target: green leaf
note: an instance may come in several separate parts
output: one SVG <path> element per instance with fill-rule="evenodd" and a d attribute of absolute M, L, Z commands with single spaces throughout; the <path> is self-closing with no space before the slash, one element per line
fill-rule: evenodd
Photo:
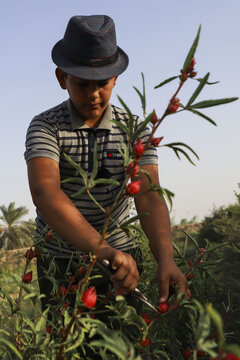
<path fill-rule="evenodd" d="M 143 93 L 141 93 L 134 85 L 133 87 L 134 89 L 138 94 L 140 98 L 142 106 L 143 112 L 144 117 L 146 113 L 146 101 L 145 86 L 145 82 L 144 75 L 145 74 L 141 73 L 143 86 Z"/>
<path fill-rule="evenodd" d="M 122 157 L 124 160 L 124 166 L 127 166 L 129 162 L 129 149 L 127 144 L 122 140 L 120 140 L 122 148 L 119 146 L 117 146 L 119 152 L 122 156 Z"/>
<path fill-rule="evenodd" d="M 140 218 L 150 215 L 147 213 L 142 213 L 140 214 L 139 214 L 133 217 L 127 221 L 121 224 L 120 228 L 124 228 L 133 222 L 134 222 L 140 219 Z"/>
<path fill-rule="evenodd" d="M 80 196 L 86 192 L 87 188 L 87 186 L 84 186 L 81 190 L 76 193 L 70 196 L 73 198 L 79 197 Z"/>
<path fill-rule="evenodd" d="M 174 143 L 170 143 L 162 145 L 163 146 L 165 146 L 171 148 L 175 153 L 178 158 L 181 159 L 178 153 L 179 152 L 183 154 L 189 161 L 191 163 L 194 165 L 196 164 L 191 160 L 191 158 L 189 156 L 183 149 L 179 148 L 179 146 L 185 147 L 194 154 L 197 159 L 199 160 L 199 158 L 196 152 L 189 146 L 181 142 L 176 142 Z"/>
<path fill-rule="evenodd" d="M 98 165 L 97 150 L 97 141 L 95 141 L 94 148 L 93 166 L 93 169 L 91 177 L 93 179 L 95 179 L 96 176 L 98 171 Z"/>
<path fill-rule="evenodd" d="M 79 183 L 83 185 L 84 185 L 85 182 L 84 181 L 82 178 L 76 178 L 70 177 L 72 178 L 68 178 L 61 181 L 61 183 Z"/>
<path fill-rule="evenodd" d="M 151 120 L 153 116 L 154 112 L 151 112 L 141 123 L 132 136 L 132 141 L 133 141 L 139 137 L 139 136 L 144 130 L 146 128 L 148 124 Z"/>
<path fill-rule="evenodd" d="M 209 77 L 210 73 L 207 73 L 204 78 L 203 78 L 198 86 L 192 95 L 188 102 L 186 106 L 186 108 L 192 104 L 199 94 L 205 85 Z"/>
<path fill-rule="evenodd" d="M 171 212 L 173 203 L 172 200 L 173 196 L 174 198 L 174 193 L 169 190 L 165 188 L 161 188 L 161 192 L 162 192 L 166 199 L 169 204 L 170 208 L 170 212 Z"/>
<path fill-rule="evenodd" d="M 115 124 L 115 125 L 121 129 L 127 134 L 129 135 L 129 128 L 123 124 L 118 120 L 113 120 L 112 118 L 111 122 Z"/>
<path fill-rule="evenodd" d="M 200 25 L 195 39 L 192 45 L 186 58 L 183 66 L 183 70 L 186 71 L 190 64 L 193 58 L 197 48 L 199 40 L 201 29 L 201 25 Z"/>
<path fill-rule="evenodd" d="M 207 85 L 213 85 L 219 83 L 219 81 L 214 81 L 216 82 L 206 82 Z M 196 78 L 193 80 L 196 80 L 200 82 L 202 81 L 202 78 Z"/>
<path fill-rule="evenodd" d="M 218 312 L 214 309 L 213 310 L 212 304 L 207 304 L 206 307 L 208 313 L 212 319 L 217 329 L 219 337 L 219 346 L 221 350 L 225 342 L 224 334 L 223 329 L 223 323 L 221 317 Z"/>
<path fill-rule="evenodd" d="M 211 123 L 212 124 L 216 126 L 218 125 L 210 118 L 204 114 L 199 112 L 200 111 L 195 110 L 190 107 L 185 109 L 192 112 L 192 113 L 197 115 L 205 119 Z"/>
<path fill-rule="evenodd" d="M 183 255 L 185 258 L 187 247 L 188 249 L 188 237 L 186 237 L 184 242 L 183 251 Z"/>
<path fill-rule="evenodd" d="M 42 332 L 43 329 L 44 331 L 46 327 L 47 315 L 49 311 L 49 306 L 42 314 L 35 327 L 36 335 L 36 339 L 35 337 L 36 344 L 39 344 L 40 340 L 44 338 L 45 338 L 45 332 L 46 331 Z"/>
<path fill-rule="evenodd" d="M 129 126 L 129 135 L 131 139 L 133 132 L 133 126 L 134 122 L 133 115 L 128 107 L 120 97 L 121 96 L 117 96 L 117 97 L 121 104 L 124 108 L 126 111 L 128 115 L 129 121 L 128 128 Z"/>
<path fill-rule="evenodd" d="M 153 88 L 156 89 L 174 80 L 177 78 L 179 78 L 179 76 L 174 76 L 172 77 L 171 77 L 165 80 L 158 85 L 157 85 Z"/>
<path fill-rule="evenodd" d="M 112 179 L 108 179 L 100 178 L 98 179 L 97 179 L 94 181 L 95 185 L 100 184 L 106 184 L 119 186 L 121 184 L 117 181 Z"/>
<path fill-rule="evenodd" d="M 86 173 L 81 167 L 81 166 L 71 159 L 71 157 L 69 156 L 65 153 L 63 154 L 66 160 L 77 170 L 85 181 L 85 185 L 87 181 L 87 179 L 88 177 Z"/>
<path fill-rule="evenodd" d="M 190 239 L 191 239 L 198 250 L 199 246 L 197 242 L 192 235 L 191 235 L 187 232 L 183 230 L 184 234 Z"/>
<path fill-rule="evenodd" d="M 11 342 L 10 342 L 7 340 L 3 338 L 0 338 L 0 343 L 1 343 L 11 350 L 19 359 L 22 359 L 22 356 L 21 355 Z"/>
<path fill-rule="evenodd" d="M 238 97 L 233 97 L 231 98 L 227 98 L 212 100 L 206 100 L 192 105 L 191 107 L 194 108 L 205 108 L 209 107 L 216 106 L 232 102 L 238 100 Z"/>

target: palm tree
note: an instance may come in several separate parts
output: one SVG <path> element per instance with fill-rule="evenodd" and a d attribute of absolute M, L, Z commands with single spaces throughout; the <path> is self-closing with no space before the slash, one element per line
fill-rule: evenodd
<path fill-rule="evenodd" d="M 33 220 L 25 221 L 20 219 L 24 216 L 29 213 L 28 212 L 27 208 L 23 206 L 21 207 L 15 208 L 15 202 L 11 202 L 7 208 L 5 205 L 0 206 L 0 209 L 2 213 L 2 217 L 0 217 L 0 249 L 11 250 L 15 248 L 19 248 L 32 245 L 35 231 L 35 224 Z"/>

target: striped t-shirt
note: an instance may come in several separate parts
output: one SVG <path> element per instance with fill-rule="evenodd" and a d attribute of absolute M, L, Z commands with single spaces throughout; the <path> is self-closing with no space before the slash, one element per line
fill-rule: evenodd
<path fill-rule="evenodd" d="M 93 169 L 94 144 L 97 140 L 97 149 L 98 169 L 97 178 L 110 178 L 122 183 L 126 177 L 124 160 L 118 149 L 123 147 L 121 141 L 128 145 L 127 134 L 110 120 L 115 120 L 127 127 L 129 119 L 127 113 L 118 107 L 108 104 L 98 128 L 92 128 L 85 124 L 76 111 L 70 99 L 57 106 L 34 117 L 30 124 L 27 132 L 25 157 L 26 161 L 36 157 L 47 157 L 53 159 L 59 164 L 60 172 L 60 180 L 80 177 L 79 172 L 64 158 L 64 152 L 68 155 L 90 176 Z M 96 230 L 100 232 L 105 220 L 105 214 L 93 201 L 88 194 L 84 193 L 74 199 L 72 195 L 81 190 L 81 182 L 72 181 L 65 183 L 61 183 L 61 188 L 73 202 L 79 211 Z M 130 239 L 119 226 L 129 218 L 130 198 L 125 196 L 120 201 L 113 214 L 113 218 L 108 229 L 110 236 L 106 239 L 110 245 L 120 250 L 125 251 L 134 247 L 134 239 Z M 120 189 L 120 185 L 107 185 L 101 184 L 91 189 L 91 194 L 103 208 L 111 207 Z M 59 248 L 59 241 L 46 242 L 45 247 L 49 253 L 57 257 L 71 257 L 76 250 L 73 246 L 63 241 L 64 245 Z M 157 153 L 155 147 L 150 147 L 144 154 L 139 165 L 157 164 Z M 42 233 L 47 224 L 37 209 L 37 235 Z M 149 135 L 149 130 L 145 129 L 140 136 L 144 145 Z M 137 129 L 141 123 L 140 117 L 134 116 L 134 128 Z"/>

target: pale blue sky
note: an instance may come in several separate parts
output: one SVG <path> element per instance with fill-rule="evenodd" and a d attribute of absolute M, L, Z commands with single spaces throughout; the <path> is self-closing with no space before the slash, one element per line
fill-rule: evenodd
<path fill-rule="evenodd" d="M 29 217 L 34 218 L 35 214 L 27 182 L 26 164 L 23 157 L 25 136 L 28 125 L 34 115 L 67 99 L 67 93 L 59 88 L 54 75 L 55 67 L 50 58 L 52 46 L 62 38 L 69 18 L 74 15 L 106 14 L 113 17 L 116 25 L 118 44 L 129 54 L 130 64 L 126 72 L 120 76 L 112 98 L 112 103 L 119 105 L 116 95 L 120 95 L 134 113 L 142 115 L 140 102 L 132 86 L 141 87 L 141 72 L 145 74 L 147 95 L 147 109 L 149 113 L 154 107 L 159 115 L 165 110 L 168 100 L 177 86 L 177 82 L 171 83 L 160 89 L 154 90 L 154 86 L 170 76 L 177 75 L 182 67 L 186 55 L 196 35 L 199 24 L 203 25 L 196 55 L 196 70 L 201 77 L 210 72 L 210 81 L 220 80 L 219 84 L 204 89 L 198 100 L 240 96 L 239 77 L 240 52 L 239 48 L 240 28 L 239 22 L 240 0 L 170 0 L 133 0 L 127 1 L 93 0 L 89 1 L 75 0 L 2 0 L 0 5 L 1 81 L 1 172 L 0 205 L 15 201 L 17 206 L 26 206 L 29 210 Z M 240 180 L 239 149 L 240 122 L 239 117 L 240 101 L 229 104 L 204 110 L 205 114 L 213 118 L 219 126 L 214 127 L 202 119 L 186 112 L 166 118 L 157 135 L 164 136 L 164 142 L 182 141 L 194 148 L 200 158 L 195 168 L 183 158 L 180 162 L 168 148 L 160 148 L 159 155 L 160 178 L 162 185 L 175 193 L 174 205 L 172 214 L 177 222 L 183 218 L 191 218 L 196 215 L 200 220 L 212 210 L 214 206 L 227 205 L 235 201 L 234 193 Z M 179 96 L 185 104 L 196 85 L 195 81 L 186 84 Z"/>

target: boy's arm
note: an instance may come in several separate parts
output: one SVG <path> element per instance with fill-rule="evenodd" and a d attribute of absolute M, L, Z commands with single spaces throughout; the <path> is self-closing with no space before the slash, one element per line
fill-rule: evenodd
<path fill-rule="evenodd" d="M 95 253 L 100 237 L 100 235 L 88 222 L 65 193 L 60 189 L 60 179 L 59 166 L 54 160 L 43 157 L 36 157 L 28 160 L 28 174 L 30 190 L 32 195 L 33 202 L 38 209 L 49 226 L 65 240 L 81 251 Z M 139 277 L 136 264 L 133 258 L 129 255 L 113 248 L 105 241 L 99 252 L 98 257 L 99 260 L 108 259 L 114 268 L 118 269 L 113 277 L 114 286 L 117 294 L 125 293 L 134 290 L 137 285 Z"/>
<path fill-rule="evenodd" d="M 148 239 L 151 250 L 158 264 L 158 277 L 160 289 L 160 303 L 166 302 L 168 297 L 169 290 L 169 286 L 174 284 L 178 287 L 178 291 L 185 294 L 188 298 L 190 296 L 190 292 L 188 288 L 188 283 L 185 277 L 178 267 L 176 266 L 173 255 L 173 248 L 171 240 L 171 234 L 169 214 L 165 200 L 156 192 L 147 191 L 149 188 L 149 183 L 147 177 L 142 172 L 139 177 L 142 182 L 140 195 L 135 198 L 136 209 L 138 213 L 146 213 L 150 214 L 141 219 L 141 225 Z M 158 170 L 158 165 L 145 165 L 141 167 L 148 172 L 151 178 L 153 183 L 159 185 Z"/>

